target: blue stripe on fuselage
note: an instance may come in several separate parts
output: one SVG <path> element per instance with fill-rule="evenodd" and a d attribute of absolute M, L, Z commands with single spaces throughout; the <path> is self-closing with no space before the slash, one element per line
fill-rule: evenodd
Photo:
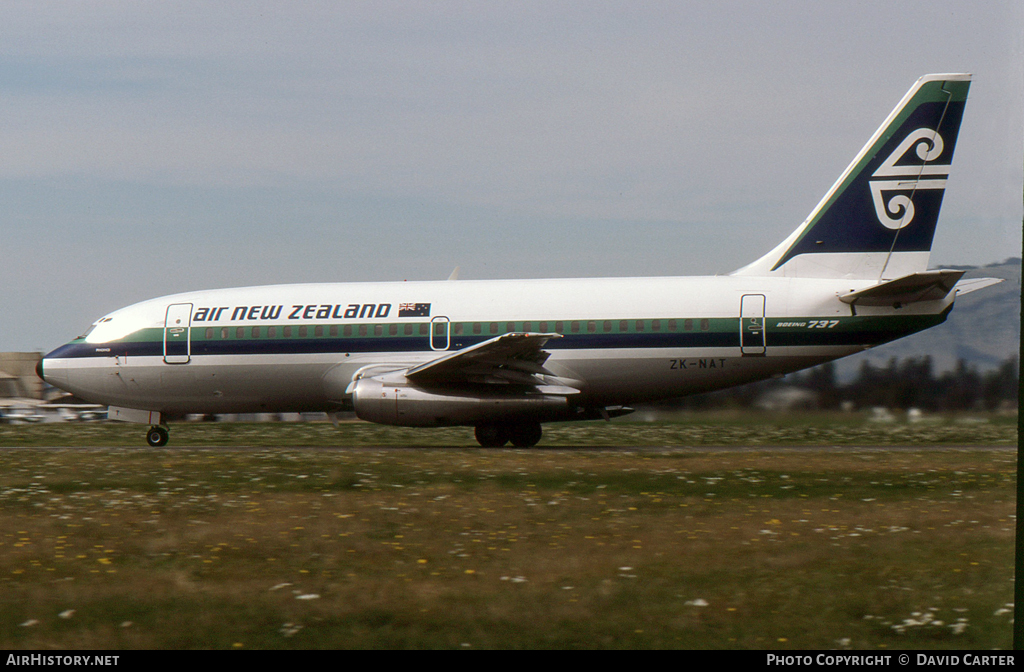
<path fill-rule="evenodd" d="M 192 340 L 191 356 L 355 353 L 432 352 L 429 337 L 376 337 L 256 339 Z M 739 347 L 739 337 L 737 332 L 696 332 L 690 333 L 567 334 L 561 339 L 548 341 L 546 348 L 551 350 L 655 348 L 672 347 L 692 348 L 703 347 Z M 88 343 L 69 343 L 46 355 L 49 359 L 128 356 L 163 356 L 163 343 L 159 341 L 142 342 Z M 459 350 L 492 339 L 494 335 L 452 335 L 450 351 Z"/>

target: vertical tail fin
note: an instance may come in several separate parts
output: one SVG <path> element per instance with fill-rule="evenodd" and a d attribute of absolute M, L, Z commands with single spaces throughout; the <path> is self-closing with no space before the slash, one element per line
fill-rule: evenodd
<path fill-rule="evenodd" d="M 926 270 L 932 242 L 971 80 L 970 74 L 937 74 L 924 76 L 918 80 L 798 229 L 764 257 L 737 271 L 733 275 L 778 275 L 801 277 L 888 279 Z"/>

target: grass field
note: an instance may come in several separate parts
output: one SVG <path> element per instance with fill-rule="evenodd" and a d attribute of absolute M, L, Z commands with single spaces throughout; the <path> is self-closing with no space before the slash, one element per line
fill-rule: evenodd
<path fill-rule="evenodd" d="M 873 422 L 861 413 L 841 414 L 816 413 L 798 414 L 776 414 L 739 411 L 668 415 L 671 421 L 637 422 L 628 420 L 546 424 L 540 447 L 657 447 L 831 445 L 899 446 L 916 445 L 1017 445 L 1017 416 L 986 414 L 929 417 L 920 422 Z M 402 447 L 477 447 L 472 428 L 461 427 L 433 429 L 390 427 L 360 422 L 341 422 L 338 428 L 327 422 L 295 423 L 201 423 L 171 423 L 171 447 L 246 446 L 309 447 L 397 446 Z M 95 422 L 0 426 L 0 447 L 59 446 L 145 447 L 145 426 L 121 423 Z"/>
<path fill-rule="evenodd" d="M 59 425 L 0 428 L 0 454 L 0 648 L 836 648 L 840 649 L 1009 648 L 1012 642 L 1015 423 L 949 423 L 928 426 L 945 449 L 913 444 L 896 424 L 881 431 L 853 423 L 753 423 L 709 421 L 691 425 L 606 423 L 549 428 L 544 443 L 586 449 L 481 450 L 464 429 L 409 433 L 360 425 L 175 425 L 171 447 L 37 448 L 70 444 L 70 426 L 85 445 L 125 446 L 143 443 L 138 425 Z M 626 438 L 641 450 L 604 448 Z M 781 446 L 761 449 L 702 448 L 702 446 Z M 425 448 L 363 447 L 414 444 Z"/>

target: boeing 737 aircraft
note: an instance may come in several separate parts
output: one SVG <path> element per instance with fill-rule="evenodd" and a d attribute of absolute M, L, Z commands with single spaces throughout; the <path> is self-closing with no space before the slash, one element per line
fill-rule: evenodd
<path fill-rule="evenodd" d="M 37 369 L 42 379 L 85 400 L 109 406 L 109 418 L 151 424 L 147 439 L 154 447 L 168 443 L 167 420 L 186 414 L 352 410 L 365 421 L 406 426 L 472 425 L 482 446 L 534 446 L 541 438 L 543 422 L 616 417 L 631 411 L 629 404 L 705 392 L 780 375 L 855 353 L 944 322 L 957 296 L 999 282 L 993 279 L 962 280 L 963 270 L 927 270 L 931 246 L 969 88 L 970 74 L 939 74 L 920 78 L 795 232 L 762 258 L 726 276 L 278 285 L 190 292 L 144 301 L 97 319 L 87 333 L 47 354 Z"/>

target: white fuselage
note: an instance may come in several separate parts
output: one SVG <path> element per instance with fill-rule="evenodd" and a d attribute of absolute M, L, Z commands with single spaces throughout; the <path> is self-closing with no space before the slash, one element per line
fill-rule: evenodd
<path fill-rule="evenodd" d="M 856 352 L 941 322 L 954 297 L 894 307 L 853 308 L 836 297 L 874 284 L 868 280 L 719 276 L 697 277 L 415 282 L 285 285 L 190 292 L 146 301 L 116 311 L 99 320 L 88 335 L 48 354 L 43 367 L 45 380 L 88 401 L 166 414 L 338 410 L 351 402 L 346 390 L 359 370 L 385 371 L 409 368 L 508 332 L 559 333 L 564 337 L 548 342 L 546 369 L 579 392 L 571 398 L 575 406 L 596 408 L 693 394 L 786 373 Z"/>

